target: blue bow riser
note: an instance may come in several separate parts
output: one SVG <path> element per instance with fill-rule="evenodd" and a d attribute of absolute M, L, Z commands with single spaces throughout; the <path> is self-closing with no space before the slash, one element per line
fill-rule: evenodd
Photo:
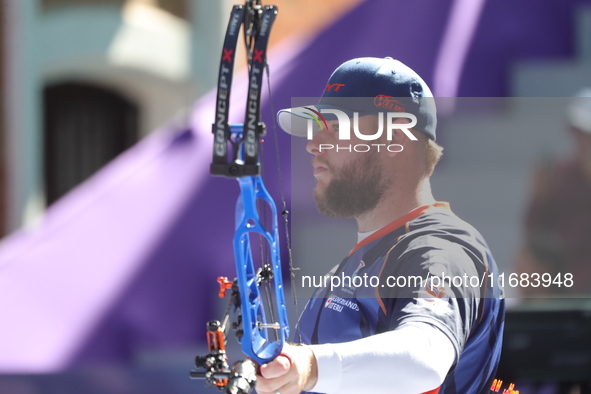
<path fill-rule="evenodd" d="M 234 249 L 238 282 L 240 293 L 244 334 L 242 338 L 242 351 L 260 365 L 271 361 L 280 354 L 284 344 L 289 334 L 289 329 L 285 304 L 282 279 L 276 205 L 264 185 L 260 176 L 246 176 L 238 179 L 241 193 L 238 199 L 236 209 L 236 230 L 234 238 Z M 272 310 L 276 322 L 268 322 L 260 292 L 250 244 L 250 237 L 254 234 L 259 234 L 262 241 L 268 242 L 273 273 L 275 302 L 267 307 Z M 259 219 L 259 212 L 256 205 L 257 199 L 264 201 L 271 210 L 272 224 L 272 233 L 266 231 Z M 273 328 L 260 327 L 258 323 L 271 324 L 278 324 L 278 331 L 277 339 L 272 340 L 268 334 Z"/>

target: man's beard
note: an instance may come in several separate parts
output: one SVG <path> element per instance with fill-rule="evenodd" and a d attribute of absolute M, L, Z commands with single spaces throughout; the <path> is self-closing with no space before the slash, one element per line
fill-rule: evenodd
<path fill-rule="evenodd" d="M 362 154 L 361 159 L 350 162 L 337 172 L 333 172 L 333 178 L 327 186 L 324 192 L 319 191 L 318 186 L 314 190 L 314 197 L 319 211 L 327 216 L 337 218 L 355 218 L 374 209 L 385 194 L 386 186 L 377 154 Z"/>

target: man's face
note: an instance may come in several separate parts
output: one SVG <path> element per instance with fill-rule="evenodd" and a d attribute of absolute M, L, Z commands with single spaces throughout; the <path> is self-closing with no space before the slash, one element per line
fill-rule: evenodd
<path fill-rule="evenodd" d="M 386 187 L 382 164 L 380 160 L 380 153 L 374 150 L 367 152 L 350 152 L 346 150 L 326 149 L 320 150 L 320 144 L 347 146 L 366 142 L 353 138 L 349 141 L 338 141 L 338 121 L 328 121 L 328 128 L 320 131 L 307 145 L 307 150 L 316 157 L 313 158 L 314 175 L 317 181 L 314 191 L 314 197 L 319 211 L 331 217 L 355 218 L 375 208 L 384 195 Z M 378 125 L 376 116 L 368 115 L 359 118 L 359 130 L 364 134 L 372 134 L 376 132 Z"/>

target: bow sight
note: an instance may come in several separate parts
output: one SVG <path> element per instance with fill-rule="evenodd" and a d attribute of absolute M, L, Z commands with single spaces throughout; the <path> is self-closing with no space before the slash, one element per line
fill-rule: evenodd
<path fill-rule="evenodd" d="M 226 33 L 219 71 L 215 121 L 212 129 L 214 136 L 213 160 L 210 169 L 211 175 L 235 178 L 241 186 L 236 208 L 236 230 L 233 242 L 237 276 L 233 283 L 222 277 L 218 278 L 220 285 L 220 297 L 224 297 L 227 289 L 231 289 L 231 297 L 222 322 L 214 320 L 207 323 L 208 355 L 196 357 L 196 367 L 202 371 L 191 372 L 190 377 L 205 380 L 209 387 L 216 387 L 229 393 L 250 393 L 256 380 L 256 363 L 261 364 L 267 363 L 279 355 L 289 334 L 282 280 L 276 205 L 264 185 L 260 175 L 259 144 L 266 131 L 265 125 L 260 121 L 260 95 L 264 70 L 268 71 L 266 60 L 266 53 L 269 34 L 277 13 L 277 6 L 262 6 L 260 1 L 252 0 L 243 5 L 235 5 L 232 10 Z M 249 69 L 249 83 L 244 124 L 229 125 L 228 120 L 229 106 L 236 46 L 241 26 L 243 26 Z M 226 350 L 226 337 L 232 312 L 235 318 L 231 326 L 242 346 L 242 350 L 250 359 L 237 362 L 230 370 Z"/>

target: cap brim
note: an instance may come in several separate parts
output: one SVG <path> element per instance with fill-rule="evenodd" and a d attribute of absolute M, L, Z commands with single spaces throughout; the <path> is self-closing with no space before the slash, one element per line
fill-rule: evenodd
<path fill-rule="evenodd" d="M 311 106 L 309 107 L 299 107 L 280 110 L 277 114 L 277 121 L 280 127 L 286 132 L 294 136 L 305 137 L 308 135 L 309 121 L 311 121 L 312 133 L 314 134 L 321 130 L 322 122 L 314 111 L 319 112 L 315 107 Z"/>
<path fill-rule="evenodd" d="M 286 132 L 292 135 L 300 137 L 307 137 L 309 132 L 308 129 L 311 128 L 312 136 L 324 128 L 328 127 L 325 121 L 335 120 L 338 118 L 333 114 L 320 114 L 321 109 L 336 109 L 344 112 L 351 117 L 353 116 L 353 111 L 345 108 L 331 105 L 311 105 L 309 106 L 298 107 L 280 110 L 277 114 L 277 121 L 280 127 Z"/>

